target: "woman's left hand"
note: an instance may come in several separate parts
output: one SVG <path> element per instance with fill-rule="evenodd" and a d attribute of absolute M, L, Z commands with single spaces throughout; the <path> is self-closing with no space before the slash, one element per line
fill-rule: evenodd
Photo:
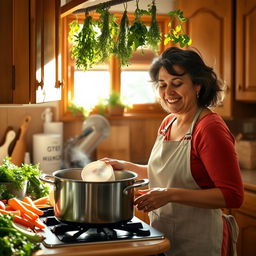
<path fill-rule="evenodd" d="M 143 195 L 136 198 L 134 202 L 134 205 L 137 205 L 138 210 L 142 210 L 145 212 L 149 212 L 151 211 L 159 208 L 170 202 L 169 200 L 168 191 L 166 188 L 152 188 L 154 189 L 139 190 L 138 192 Z"/>

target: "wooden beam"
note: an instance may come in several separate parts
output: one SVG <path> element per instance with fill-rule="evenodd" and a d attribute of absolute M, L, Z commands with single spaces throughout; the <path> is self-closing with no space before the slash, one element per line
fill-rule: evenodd
<path fill-rule="evenodd" d="M 90 0 L 73 0 L 69 2 L 68 3 L 61 7 L 61 17 L 64 17 L 68 15 L 81 8 L 84 8 L 84 4 Z"/>

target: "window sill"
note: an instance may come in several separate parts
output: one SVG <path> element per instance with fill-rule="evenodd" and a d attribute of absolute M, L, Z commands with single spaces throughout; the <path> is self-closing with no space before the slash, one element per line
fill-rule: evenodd
<path fill-rule="evenodd" d="M 103 116 L 109 120 L 122 120 L 141 119 L 162 119 L 168 114 L 164 112 L 151 113 L 153 112 L 138 113 L 135 112 L 131 113 L 125 113 L 122 115 L 109 115 L 107 114 Z M 84 119 L 82 115 L 80 114 L 78 114 L 75 116 L 68 112 L 62 117 L 62 121 L 65 122 L 71 122 L 84 121 Z"/>

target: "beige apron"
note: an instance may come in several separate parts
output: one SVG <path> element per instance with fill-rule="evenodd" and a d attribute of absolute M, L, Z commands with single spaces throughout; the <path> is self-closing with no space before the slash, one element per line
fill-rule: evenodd
<path fill-rule="evenodd" d="M 171 242 L 171 250 L 166 253 L 166 255 L 177 256 L 220 256 L 223 236 L 223 228 L 222 211 L 219 209 L 207 209 L 194 207 L 176 203 L 168 203 L 168 204 L 150 213 L 150 217 L 151 225 L 163 233 Z M 193 128 L 201 112 L 201 108 L 196 114 L 189 130 L 181 141 L 164 141 L 164 135 L 158 135 L 156 142 L 152 150 L 149 161 L 148 168 L 150 183 L 150 188 L 156 187 L 169 188 L 176 188 L 201 189 L 196 183 L 191 173 L 190 163 L 191 141 Z M 163 132 L 166 132 L 170 127 L 175 119 L 174 117 L 169 124 L 165 128 Z"/>

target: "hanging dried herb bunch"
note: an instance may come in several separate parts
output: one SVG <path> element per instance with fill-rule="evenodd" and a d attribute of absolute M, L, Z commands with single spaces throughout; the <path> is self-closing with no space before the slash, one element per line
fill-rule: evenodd
<path fill-rule="evenodd" d="M 152 1 L 147 10 L 139 9 L 139 0 L 136 0 L 136 4 L 135 17 L 134 21 L 130 27 L 127 13 L 127 2 L 124 3 L 124 11 L 119 25 L 117 25 L 115 16 L 109 12 L 109 6 L 103 4 L 95 11 L 101 15 L 97 21 L 93 20 L 91 16 L 86 14 L 83 26 L 79 25 L 78 21 L 73 21 L 70 25 L 69 40 L 72 44 L 71 49 L 71 56 L 76 60 L 76 67 L 85 71 L 93 66 L 104 62 L 113 54 L 118 57 L 122 66 L 129 64 L 129 60 L 132 56 L 133 52 L 139 48 L 148 47 L 155 51 L 159 51 L 159 44 L 162 39 L 162 37 L 156 15 L 157 11 L 155 0 Z M 191 40 L 187 34 L 183 33 L 182 27 L 182 23 L 187 21 L 180 9 L 167 13 L 170 18 L 169 27 L 169 31 L 165 36 L 164 45 L 168 44 L 170 41 L 174 44 L 179 43 L 181 47 L 191 44 Z M 151 23 L 148 30 L 147 27 L 141 20 L 142 15 L 151 15 Z"/>
<path fill-rule="evenodd" d="M 147 43 L 147 35 L 148 33 L 146 25 L 141 21 L 141 16 L 144 15 L 149 15 L 149 12 L 145 10 L 141 9 L 139 9 L 139 0 L 136 0 L 136 5 L 135 15 L 135 19 L 129 30 L 128 39 L 128 45 L 131 46 L 133 51 L 135 51 L 140 47 L 142 47 L 146 45 Z"/>
<path fill-rule="evenodd" d="M 180 10 L 176 10 L 168 13 L 169 18 L 170 16 L 170 21 L 168 25 L 170 29 L 169 34 L 168 32 L 165 36 L 166 38 L 164 42 L 165 45 L 169 43 L 171 41 L 176 44 L 179 43 L 182 48 L 187 45 L 189 45 L 193 42 L 192 41 L 188 35 L 184 33 L 183 34 L 182 24 L 181 26 L 182 23 L 187 21 L 187 17 L 186 19 L 183 15 L 183 12 Z M 173 28 L 172 29 L 174 20 L 175 19 L 178 24 Z"/>
<path fill-rule="evenodd" d="M 127 14 L 127 2 L 125 5 L 125 9 L 121 19 L 119 30 L 119 33 L 117 39 L 116 46 L 114 50 L 114 54 L 118 57 L 122 66 L 124 65 L 128 65 L 129 64 L 129 60 L 132 55 L 132 50 L 131 45 L 128 44 L 129 23 L 129 22 Z"/>
<path fill-rule="evenodd" d="M 155 0 L 153 0 L 151 4 L 147 7 L 149 7 L 149 10 L 148 10 L 151 16 L 151 22 L 150 27 L 148 31 L 147 37 L 147 41 L 148 45 L 152 50 L 156 51 L 160 50 L 158 48 L 162 38 L 161 35 L 160 29 L 156 18 L 157 9 L 155 4 Z"/>
<path fill-rule="evenodd" d="M 74 34 L 73 38 L 72 36 L 72 41 L 71 56 L 76 60 L 76 64 L 77 68 L 82 68 L 80 69 L 86 70 L 99 62 L 99 57 L 97 54 L 97 34 L 95 28 L 95 21 L 93 21 L 92 17 L 88 15 L 87 15 L 84 21 L 84 22 L 83 26 L 81 30 L 76 32 L 76 31 L 79 26 L 75 23 L 71 23 L 71 30 Z"/>
<path fill-rule="evenodd" d="M 118 26 L 116 22 L 115 21 L 116 19 L 113 14 L 109 13 L 109 7 L 104 7 L 104 5 L 102 5 L 102 6 L 96 9 L 96 12 L 100 14 L 100 17 L 97 23 L 98 27 L 100 31 L 100 34 L 97 40 L 98 40 L 97 47 L 97 54 L 99 57 L 99 63 L 104 63 L 113 52 L 114 46 L 114 40 L 117 35 L 118 31 Z"/>

